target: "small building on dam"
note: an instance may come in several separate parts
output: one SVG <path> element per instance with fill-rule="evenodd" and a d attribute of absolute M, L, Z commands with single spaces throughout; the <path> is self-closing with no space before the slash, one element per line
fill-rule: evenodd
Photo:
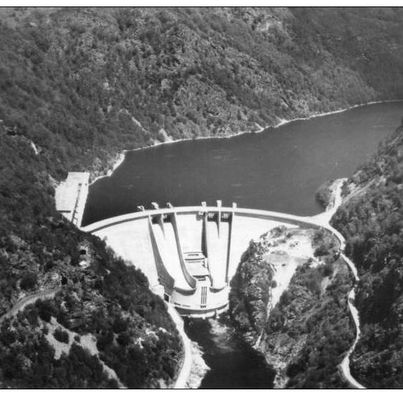
<path fill-rule="evenodd" d="M 120 256 L 142 270 L 149 280 L 151 289 L 173 305 L 182 316 L 209 317 L 226 310 L 231 280 L 235 273 L 242 257 L 252 239 L 257 239 L 263 234 L 280 225 L 289 227 L 316 226 L 311 219 L 279 213 L 257 210 L 238 208 L 235 203 L 230 207 L 223 207 L 219 200 L 216 206 L 207 206 L 204 202 L 200 206 L 174 207 L 169 203 L 164 209 L 153 203 L 153 209 L 149 210 L 140 207 L 138 212 L 111 218 L 97 222 L 81 228 L 105 240 L 108 245 Z"/>

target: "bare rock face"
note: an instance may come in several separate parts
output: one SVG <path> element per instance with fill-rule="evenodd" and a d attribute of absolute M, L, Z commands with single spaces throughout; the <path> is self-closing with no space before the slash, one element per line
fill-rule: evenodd
<path fill-rule="evenodd" d="M 267 315 L 267 306 L 270 296 L 270 290 L 272 286 L 271 280 L 273 275 L 272 266 L 262 259 L 262 246 L 258 243 L 252 241 L 247 252 L 244 255 L 236 274 L 231 282 L 230 304 L 231 314 L 241 331 L 246 333 L 250 339 L 255 339 L 260 332 L 264 327 Z"/>
<path fill-rule="evenodd" d="M 297 339 L 292 337 L 285 333 L 278 333 L 275 337 L 267 338 L 261 343 L 260 348 L 265 357 L 267 362 L 271 364 L 276 369 L 276 375 L 274 381 L 274 388 L 285 388 L 289 379 L 287 375 L 287 369 L 290 363 L 298 357 L 306 343 L 307 335 L 302 335 Z"/>

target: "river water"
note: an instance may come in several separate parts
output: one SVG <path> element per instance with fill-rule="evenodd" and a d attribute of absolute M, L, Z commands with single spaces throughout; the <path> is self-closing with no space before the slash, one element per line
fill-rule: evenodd
<path fill-rule="evenodd" d="M 199 344 L 204 352 L 203 358 L 210 370 L 206 373 L 199 388 L 272 388 L 275 375 L 275 371 L 267 364 L 263 356 L 246 343 L 235 330 L 227 313 L 223 313 L 219 318 L 203 320 L 204 319 L 185 319 L 185 330 L 189 337 L 191 339 Z"/>
<path fill-rule="evenodd" d="M 167 201 L 177 205 L 196 205 L 203 201 L 212 204 L 219 199 L 226 205 L 236 202 L 239 207 L 265 209 L 301 215 L 312 215 L 322 211 L 314 198 L 315 191 L 326 180 L 349 176 L 376 151 L 378 143 L 397 128 L 403 115 L 403 102 L 370 105 L 331 115 L 292 122 L 277 128 L 270 128 L 258 134 L 247 134 L 227 139 L 211 139 L 174 143 L 128 153 L 124 161 L 111 177 L 100 179 L 91 186 L 84 214 L 83 225 L 117 215 L 136 211 L 138 204 L 149 208 L 152 201 L 157 202 L 163 207 Z M 240 387 L 249 388 L 272 387 L 274 372 L 265 364 L 264 359 L 238 337 L 225 316 L 219 320 L 197 321 L 186 321 L 186 330 L 190 337 L 202 347 L 207 365 L 211 368 L 203 380 L 201 387 Z"/>

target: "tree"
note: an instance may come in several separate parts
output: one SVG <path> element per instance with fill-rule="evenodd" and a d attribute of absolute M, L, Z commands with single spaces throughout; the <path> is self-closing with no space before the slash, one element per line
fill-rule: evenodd
<path fill-rule="evenodd" d="M 65 331 L 59 327 L 55 329 L 54 334 L 53 334 L 55 339 L 63 343 L 69 344 L 69 336 L 68 332 Z"/>
<path fill-rule="evenodd" d="M 23 290 L 29 290 L 34 289 L 37 283 L 37 274 L 33 272 L 27 272 L 23 277 L 21 281 L 20 286 Z"/>

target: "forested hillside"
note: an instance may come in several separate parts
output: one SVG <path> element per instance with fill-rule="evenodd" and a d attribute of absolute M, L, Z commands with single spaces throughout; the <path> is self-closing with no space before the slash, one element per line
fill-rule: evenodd
<path fill-rule="evenodd" d="M 403 125 L 380 147 L 376 157 L 359 169 L 349 181 L 345 191 L 346 200 L 333 219 L 333 225 L 342 232 L 347 240 L 346 252 L 354 261 L 358 269 L 360 278 L 356 300 L 356 304 L 360 314 L 362 335 L 352 357 L 352 372 L 361 383 L 373 387 L 403 387 L 403 381 L 403 219 Z"/>
<path fill-rule="evenodd" d="M 162 302 L 148 291 L 146 279 L 134 268 L 116 259 L 101 241 L 79 231 L 54 211 L 54 184 L 66 176 L 67 171 L 90 169 L 93 174 L 106 169 L 109 161 L 120 151 L 171 139 L 226 135 L 275 123 L 283 118 L 287 119 L 374 100 L 403 97 L 402 10 L 398 9 L 188 9 L 65 9 L 1 8 L 0 13 L 0 315 L 4 314 L 22 297 L 49 289 L 57 291 L 54 298 L 37 302 L 11 318 L 0 318 L 0 386 L 86 387 L 91 386 L 162 386 L 171 384 L 180 363 L 181 348 L 178 336 Z M 104 366 L 113 370 L 117 377 L 111 376 Z"/>

